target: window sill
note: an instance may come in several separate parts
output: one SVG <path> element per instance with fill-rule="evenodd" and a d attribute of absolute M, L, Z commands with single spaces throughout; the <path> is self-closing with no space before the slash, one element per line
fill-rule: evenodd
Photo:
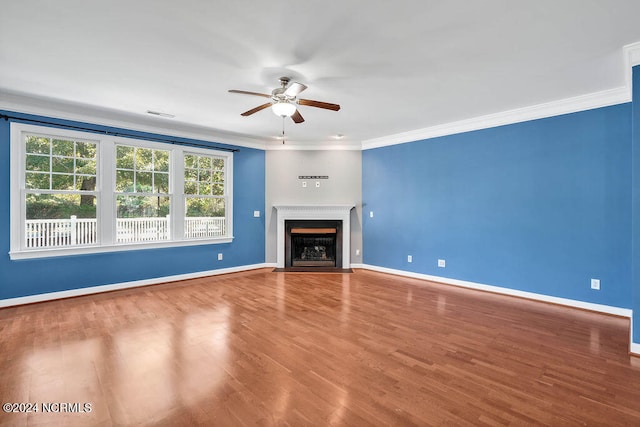
<path fill-rule="evenodd" d="M 34 259 L 56 257 L 106 253 L 121 252 L 137 250 L 158 249 L 188 246 L 192 246 L 218 244 L 231 243 L 234 237 L 223 237 L 225 238 L 207 239 L 199 239 L 175 241 L 126 244 L 75 247 L 71 248 L 57 248 L 9 251 L 10 260 Z"/>

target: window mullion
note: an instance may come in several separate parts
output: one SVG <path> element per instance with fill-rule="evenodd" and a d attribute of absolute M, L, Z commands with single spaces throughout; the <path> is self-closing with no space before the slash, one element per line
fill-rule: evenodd
<path fill-rule="evenodd" d="M 171 166 L 172 172 L 169 178 L 170 179 L 171 207 L 171 226 L 172 234 L 171 239 L 180 240 L 184 238 L 185 210 L 184 179 L 185 172 L 184 163 L 184 154 L 183 150 L 177 150 L 173 149 L 171 157 Z"/>
<path fill-rule="evenodd" d="M 103 141 L 100 145 L 99 160 L 99 172 L 97 185 L 101 195 L 98 199 L 98 210 L 99 214 L 98 221 L 100 225 L 99 234 L 99 242 L 103 245 L 112 245 L 115 241 L 115 215 L 116 211 L 115 178 L 115 144 L 111 141 Z"/>

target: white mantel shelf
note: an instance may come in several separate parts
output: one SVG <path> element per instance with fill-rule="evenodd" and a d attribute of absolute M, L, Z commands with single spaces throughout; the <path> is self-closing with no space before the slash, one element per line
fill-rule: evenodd
<path fill-rule="evenodd" d="M 355 204 L 338 204 L 334 205 L 318 204 L 274 204 L 273 206 L 277 211 L 277 268 L 284 268 L 285 264 L 285 220 L 338 220 L 342 221 L 342 234 L 343 238 L 342 245 L 342 259 L 343 265 L 340 267 L 344 269 L 350 268 L 350 212 L 355 206 Z"/>

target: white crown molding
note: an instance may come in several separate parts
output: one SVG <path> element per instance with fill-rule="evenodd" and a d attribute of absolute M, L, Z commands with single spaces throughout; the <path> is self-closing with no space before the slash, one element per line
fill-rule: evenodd
<path fill-rule="evenodd" d="M 332 145 L 324 145 L 316 143 L 310 144 L 309 145 L 299 142 L 292 141 L 292 142 L 287 141 L 285 144 L 273 145 L 267 145 L 265 149 L 271 151 L 343 151 L 361 151 L 363 146 L 359 143 L 347 143 L 339 145 L 332 143 L 326 143 Z"/>
<path fill-rule="evenodd" d="M 627 71 L 630 71 L 630 68 L 637 65 L 640 65 L 640 42 L 638 42 L 623 46 L 623 50 L 625 59 L 625 64 Z"/>
<path fill-rule="evenodd" d="M 629 102 L 631 98 L 630 90 L 627 86 L 603 91 L 521 108 L 434 126 L 383 137 L 366 140 L 362 142 L 362 149 L 364 150 L 405 143 L 477 130 L 522 122 L 608 106 Z"/>
<path fill-rule="evenodd" d="M 632 68 L 635 66 L 640 65 L 640 42 L 636 42 L 623 47 L 623 53 L 625 65 L 625 76 L 627 86 L 631 92 L 632 84 Z"/>
<path fill-rule="evenodd" d="M 166 136 L 201 140 L 209 142 L 264 150 L 266 146 L 265 142 L 249 136 L 224 132 L 205 127 L 178 122 L 163 118 L 149 117 L 127 113 L 52 99 L 30 96 L 23 94 L 0 90 L 0 110 L 43 116 L 58 119 L 68 120 L 120 128 Z"/>
<path fill-rule="evenodd" d="M 112 291 L 132 288 L 185 280 L 245 271 L 270 267 L 270 264 L 263 263 L 257 264 L 234 267 L 170 276 L 127 282 L 82 288 L 27 296 L 7 299 L 0 299 L 0 308 L 49 301 L 59 299 L 68 298 Z"/>

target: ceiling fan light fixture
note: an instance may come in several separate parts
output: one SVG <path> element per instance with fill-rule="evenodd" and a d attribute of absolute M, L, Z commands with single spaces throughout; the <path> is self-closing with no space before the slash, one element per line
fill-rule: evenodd
<path fill-rule="evenodd" d="M 272 105 L 272 110 L 277 116 L 284 117 L 291 117 L 297 110 L 295 105 L 289 102 L 285 101 L 278 101 Z"/>

